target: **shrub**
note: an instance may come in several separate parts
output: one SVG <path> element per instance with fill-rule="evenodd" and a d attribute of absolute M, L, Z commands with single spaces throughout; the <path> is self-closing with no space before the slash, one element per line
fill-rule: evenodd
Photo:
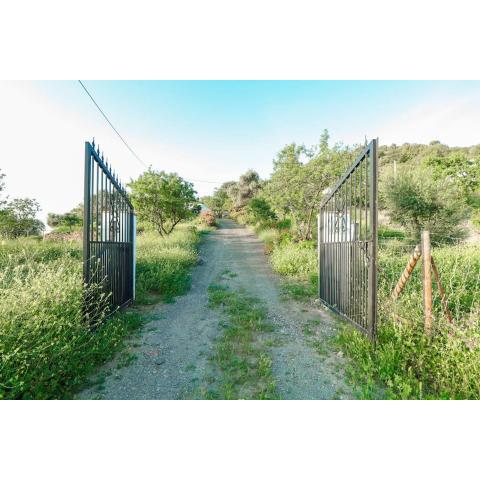
<path fill-rule="evenodd" d="M 81 277 L 82 263 L 74 256 L 68 256 L 68 249 L 52 248 L 51 255 L 44 255 L 45 263 L 36 261 L 41 257 L 24 250 L 5 260 L 0 271 L 0 398 L 21 399 L 63 398 L 71 396 L 74 390 L 83 384 L 87 375 L 99 364 L 109 359 L 121 347 L 125 334 L 140 323 L 139 316 L 130 313 L 101 325 L 94 330 L 84 321 L 82 316 L 83 292 Z M 101 322 L 103 316 L 102 300 L 95 301 Z M 41 254 L 49 252 L 42 245 Z"/>
<path fill-rule="evenodd" d="M 97 366 L 112 358 L 115 352 L 122 348 L 126 335 L 143 324 L 144 320 L 141 315 L 128 309 L 103 323 L 103 300 L 91 295 L 95 300 L 91 306 L 99 312 L 98 325 L 93 329 L 83 319 L 82 257 L 81 242 L 36 241 L 29 238 L 15 241 L 0 241 L 0 398 L 22 399 L 69 398 L 84 385 L 85 381 Z M 161 238 L 156 232 L 139 236 L 137 246 L 137 303 L 148 303 L 150 292 L 163 294 L 167 299 L 184 291 L 189 285 L 189 269 L 197 260 L 195 246 L 200 238 L 198 230 L 182 224 L 171 236 Z"/>
<path fill-rule="evenodd" d="M 275 246 L 279 244 L 281 237 L 280 233 L 278 230 L 271 228 L 263 230 L 260 230 L 258 233 L 259 238 L 265 243 L 265 253 L 270 254 L 274 250 Z"/>
<path fill-rule="evenodd" d="M 200 218 L 204 224 L 211 227 L 216 226 L 216 218 L 212 211 L 206 210 L 201 212 L 200 217 Z"/>
<path fill-rule="evenodd" d="M 266 222 L 270 220 L 275 220 L 276 216 L 272 209 L 270 205 L 265 199 L 258 197 L 253 197 L 248 203 L 246 208 L 247 214 L 249 218 L 249 223 Z"/>

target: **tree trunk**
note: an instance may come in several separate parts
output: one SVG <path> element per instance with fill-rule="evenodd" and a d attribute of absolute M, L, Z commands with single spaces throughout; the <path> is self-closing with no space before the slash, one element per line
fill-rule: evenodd
<path fill-rule="evenodd" d="M 311 223 L 312 225 L 312 219 L 314 210 L 313 206 L 310 210 L 308 217 L 306 233 L 306 240 L 311 240 L 312 238 L 312 228 Z"/>

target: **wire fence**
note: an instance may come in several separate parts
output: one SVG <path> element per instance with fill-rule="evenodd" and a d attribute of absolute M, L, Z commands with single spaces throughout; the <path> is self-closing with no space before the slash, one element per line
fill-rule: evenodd
<path fill-rule="evenodd" d="M 434 325 L 443 324 L 445 320 L 456 325 L 477 321 L 480 316 L 480 244 L 467 244 L 461 238 L 449 237 L 449 245 L 435 245 L 435 239 L 432 238 L 431 254 L 434 260 L 433 267 L 439 273 L 432 276 L 432 317 Z M 425 313 L 423 297 L 422 258 L 420 258 L 397 298 L 392 298 L 392 294 L 415 249 L 421 243 L 406 239 L 380 238 L 378 244 L 378 304 L 380 321 L 390 318 L 403 322 L 423 322 Z"/>

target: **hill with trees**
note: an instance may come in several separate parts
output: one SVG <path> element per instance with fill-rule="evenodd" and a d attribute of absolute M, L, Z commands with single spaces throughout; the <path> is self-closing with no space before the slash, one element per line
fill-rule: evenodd
<path fill-rule="evenodd" d="M 421 229 L 428 228 L 442 242 L 447 242 L 449 238 L 461 239 L 468 236 L 474 228 L 480 229 L 480 145 L 469 147 L 450 147 L 437 141 L 433 141 L 428 144 L 411 144 L 379 146 L 379 201 L 382 212 L 381 221 L 388 227 L 403 229 L 408 236 L 418 239 Z M 249 170 L 236 181 L 225 182 L 212 196 L 203 197 L 202 201 L 218 215 L 225 211 L 241 222 L 255 225 L 261 223 L 272 225 L 276 221 L 289 226 L 290 234 L 299 241 L 315 238 L 315 216 L 324 195 L 361 150 L 363 145 L 346 146 L 340 143 L 329 145 L 329 135 L 326 129 L 322 134 L 318 143 L 310 147 L 297 143 L 288 144 L 280 150 L 273 161 L 273 172 L 267 180 L 261 180 L 256 172 Z"/>

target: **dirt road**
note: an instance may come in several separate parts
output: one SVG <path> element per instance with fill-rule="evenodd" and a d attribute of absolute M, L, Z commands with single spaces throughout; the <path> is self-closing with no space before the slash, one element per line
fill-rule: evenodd
<path fill-rule="evenodd" d="M 168 399 L 187 398 L 197 389 L 209 372 L 209 358 L 222 321 L 222 313 L 208 307 L 207 287 L 223 272 L 227 270 L 234 273 L 231 283 L 232 287 L 243 288 L 263 301 L 268 309 L 269 321 L 274 324 L 278 342 L 273 342 L 269 352 L 279 397 L 286 399 L 317 399 L 350 398 L 352 394 L 343 379 L 343 360 L 338 352 L 334 351 L 329 341 L 335 332 L 338 322 L 321 309 L 281 298 L 279 285 L 283 280 L 273 274 L 264 251 L 263 243 L 248 230 L 229 220 L 221 220 L 219 229 L 209 235 L 200 248 L 201 263 L 192 270 L 192 287 L 188 294 L 177 298 L 174 304 L 159 305 L 151 314 L 152 318 L 138 338 L 131 340 L 128 354 L 106 366 L 99 374 L 105 378 L 102 384 L 82 392 L 77 398 L 136 399 Z M 119 368 L 122 362 L 127 365 Z"/>

